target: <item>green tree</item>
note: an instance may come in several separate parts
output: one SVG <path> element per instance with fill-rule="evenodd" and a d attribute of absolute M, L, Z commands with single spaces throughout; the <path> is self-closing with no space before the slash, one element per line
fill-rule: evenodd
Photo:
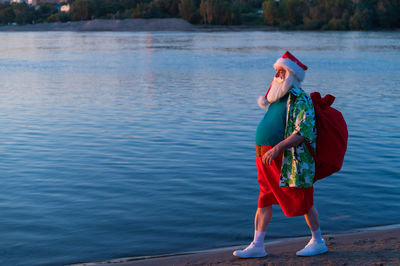
<path fill-rule="evenodd" d="M 192 23 L 196 22 L 197 17 L 196 10 L 195 2 L 192 0 L 181 0 L 179 4 L 179 13 L 180 15 L 183 19 Z"/>
<path fill-rule="evenodd" d="M 362 12 L 358 7 L 355 12 L 350 18 L 349 25 L 351 30 L 367 30 L 372 28 L 372 17 L 371 13 L 368 9 L 364 9 Z"/>
<path fill-rule="evenodd" d="M 36 11 L 36 22 L 39 23 L 46 21 L 47 18 L 53 14 L 55 14 L 59 11 L 51 4 L 47 3 L 41 3 L 40 2 L 39 7 Z"/>
<path fill-rule="evenodd" d="M 7 3 L 0 4 L 0 23 L 2 24 L 6 24 L 14 22 L 15 16 L 13 9 L 10 4 L 11 3 L 5 2 Z"/>
<path fill-rule="evenodd" d="M 240 0 L 235 0 L 233 3 L 234 7 L 239 10 L 240 13 L 251 13 L 255 11 L 257 9 L 248 2 L 250 1 Z"/>
<path fill-rule="evenodd" d="M 398 7 L 396 11 L 396 1 L 380 0 L 377 4 L 376 12 L 377 14 L 378 26 L 384 28 L 391 28 L 395 27 L 396 24 L 399 19 Z"/>
<path fill-rule="evenodd" d="M 46 22 L 50 22 L 48 23 L 55 22 L 64 22 L 71 21 L 71 14 L 68 12 L 58 12 L 60 13 L 53 14 L 49 16 L 46 20 Z"/>
<path fill-rule="evenodd" d="M 36 17 L 34 8 L 33 7 L 29 7 L 26 3 L 22 3 L 20 4 L 12 4 L 13 9 L 15 16 L 15 22 L 20 25 L 28 24 L 32 24 Z"/>
<path fill-rule="evenodd" d="M 213 15 L 212 10 L 210 6 L 211 6 L 211 2 L 207 0 L 202 0 L 200 6 L 200 13 L 202 18 L 202 22 L 206 24 L 211 24 L 211 23 L 213 20 Z"/>
<path fill-rule="evenodd" d="M 95 12 L 96 6 L 94 0 L 75 0 L 72 4 L 71 8 L 72 20 L 76 21 L 83 20 L 87 20 L 91 19 Z"/>
<path fill-rule="evenodd" d="M 293 25 L 298 25 L 303 24 L 304 3 L 303 1 L 297 0 L 281 0 L 279 5 L 281 9 L 281 12 L 280 17 L 286 21 L 284 22 L 287 22 Z"/>
<path fill-rule="evenodd" d="M 152 2 L 152 0 L 105 0 L 109 2 L 114 2 L 119 3 L 117 4 L 121 6 L 120 12 L 121 10 L 121 12 L 128 9 L 136 8 L 138 4 L 144 4 Z"/>
<path fill-rule="evenodd" d="M 159 18 L 163 16 L 159 7 L 156 3 L 152 2 L 153 3 L 141 3 L 136 6 L 136 8 L 132 9 L 131 10 L 131 18 Z"/>
<path fill-rule="evenodd" d="M 200 6 L 200 13 L 202 18 L 202 22 L 208 24 L 224 25 L 239 24 L 240 22 L 240 15 L 237 9 L 235 9 L 231 2 L 227 1 L 209 0 L 202 0 Z"/>
<path fill-rule="evenodd" d="M 96 0 L 96 5 L 95 16 L 101 18 L 110 18 L 115 14 L 119 12 L 123 12 L 125 10 L 119 1 L 111 0 Z"/>
<path fill-rule="evenodd" d="M 235 2 L 239 2 L 240 3 L 251 7 L 256 9 L 260 9 L 262 7 L 262 3 L 266 0 L 235 0 Z M 249 11 L 245 11 L 243 12 L 247 12 Z"/>
<path fill-rule="evenodd" d="M 154 2 L 151 2 L 148 6 L 148 17 L 151 18 L 161 18 L 163 17 L 162 12 L 158 5 Z"/>
<path fill-rule="evenodd" d="M 131 9 L 131 18 L 147 18 L 148 16 L 148 4 L 144 3 L 138 3 L 135 8 Z"/>
<path fill-rule="evenodd" d="M 276 25 L 277 21 L 278 13 L 278 8 L 276 2 L 277 1 L 271 0 L 266 0 L 268 1 L 264 1 L 262 5 L 263 13 L 263 17 L 265 22 L 269 25 Z"/>
<path fill-rule="evenodd" d="M 168 14 L 169 16 L 176 17 L 179 15 L 179 6 L 180 0 L 159 0 L 158 3 L 159 6 L 162 13 Z"/>

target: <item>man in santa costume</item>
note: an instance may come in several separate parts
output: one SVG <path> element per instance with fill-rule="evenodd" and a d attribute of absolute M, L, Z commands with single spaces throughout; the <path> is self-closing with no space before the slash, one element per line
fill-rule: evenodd
<path fill-rule="evenodd" d="M 264 246 L 264 239 L 268 225 L 272 217 L 272 204 L 279 204 L 286 216 L 290 217 L 303 215 L 312 233 L 312 238 L 304 248 L 296 253 L 299 256 L 311 256 L 327 252 L 328 250 L 321 235 L 318 213 L 313 203 L 313 183 L 315 171 L 315 162 L 306 145 L 307 141 L 315 150 L 316 138 L 315 115 L 312 99 L 301 89 L 301 83 L 304 79 L 307 67 L 287 51 L 274 65 L 276 73 L 269 89 L 265 97 L 260 96 L 258 103 L 261 108 L 268 108 L 265 115 L 259 124 L 256 133 L 256 141 L 258 180 L 260 187 L 260 192 L 258 202 L 258 207 L 255 217 L 255 228 L 254 239 L 246 249 L 233 251 L 233 255 L 242 258 L 263 257 L 267 255 Z"/>

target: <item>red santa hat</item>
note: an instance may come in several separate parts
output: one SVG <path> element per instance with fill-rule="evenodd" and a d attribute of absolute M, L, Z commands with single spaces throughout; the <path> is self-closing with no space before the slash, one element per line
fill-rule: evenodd
<path fill-rule="evenodd" d="M 308 68 L 307 66 L 302 63 L 288 51 L 286 51 L 284 55 L 276 61 L 274 65 L 273 65 L 276 70 L 280 67 L 281 67 L 285 68 L 292 72 L 298 80 L 300 82 L 304 81 L 305 76 L 305 72 Z"/>

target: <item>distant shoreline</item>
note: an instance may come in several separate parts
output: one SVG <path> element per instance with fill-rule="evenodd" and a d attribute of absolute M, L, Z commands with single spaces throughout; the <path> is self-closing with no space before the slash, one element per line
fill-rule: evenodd
<path fill-rule="evenodd" d="M 61 23 L 62 22 L 32 24 L 22 25 L 9 25 L 0 27 L 0 31 L 197 31 L 196 27 L 182 19 L 171 18 L 167 19 L 133 19 L 117 20 L 97 19 L 85 21 L 77 21 Z"/>
<path fill-rule="evenodd" d="M 117 20 L 97 19 L 86 21 L 78 21 L 61 23 L 61 22 L 20 25 L 10 25 L 0 26 L 0 32 L 19 32 L 66 31 L 130 31 L 134 32 L 147 31 L 172 31 L 195 32 L 211 32 L 234 31 L 276 31 L 277 28 L 269 26 L 258 26 L 238 25 L 226 26 L 204 25 L 194 25 L 182 19 L 175 18 L 153 19 L 131 19 Z"/>
<path fill-rule="evenodd" d="M 98 19 L 83 21 L 77 21 L 45 23 L 18 25 L 8 25 L 0 26 L 0 32 L 34 32 L 57 31 L 75 31 L 80 32 L 103 31 L 128 32 L 162 31 L 198 32 L 221 32 L 244 31 L 279 31 L 279 27 L 276 27 L 264 25 L 210 25 L 206 24 L 194 25 L 180 18 L 155 18 L 143 19 L 125 19 L 121 20 L 115 19 Z M 400 29 L 383 29 L 380 31 L 399 31 Z M 302 30 L 294 30 L 298 32 Z"/>

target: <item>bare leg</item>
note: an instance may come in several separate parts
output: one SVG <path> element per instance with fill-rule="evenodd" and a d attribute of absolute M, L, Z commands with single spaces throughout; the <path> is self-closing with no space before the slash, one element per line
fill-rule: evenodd
<path fill-rule="evenodd" d="M 317 210 L 315 207 L 316 206 L 313 206 L 308 213 L 304 215 L 306 221 L 311 231 L 315 231 L 319 229 L 320 225 L 319 224 L 319 218 Z"/>
<path fill-rule="evenodd" d="M 270 223 L 272 216 L 272 206 L 267 206 L 269 207 L 259 208 L 258 207 L 255 217 L 255 230 L 259 231 L 266 232 L 269 223 Z"/>

